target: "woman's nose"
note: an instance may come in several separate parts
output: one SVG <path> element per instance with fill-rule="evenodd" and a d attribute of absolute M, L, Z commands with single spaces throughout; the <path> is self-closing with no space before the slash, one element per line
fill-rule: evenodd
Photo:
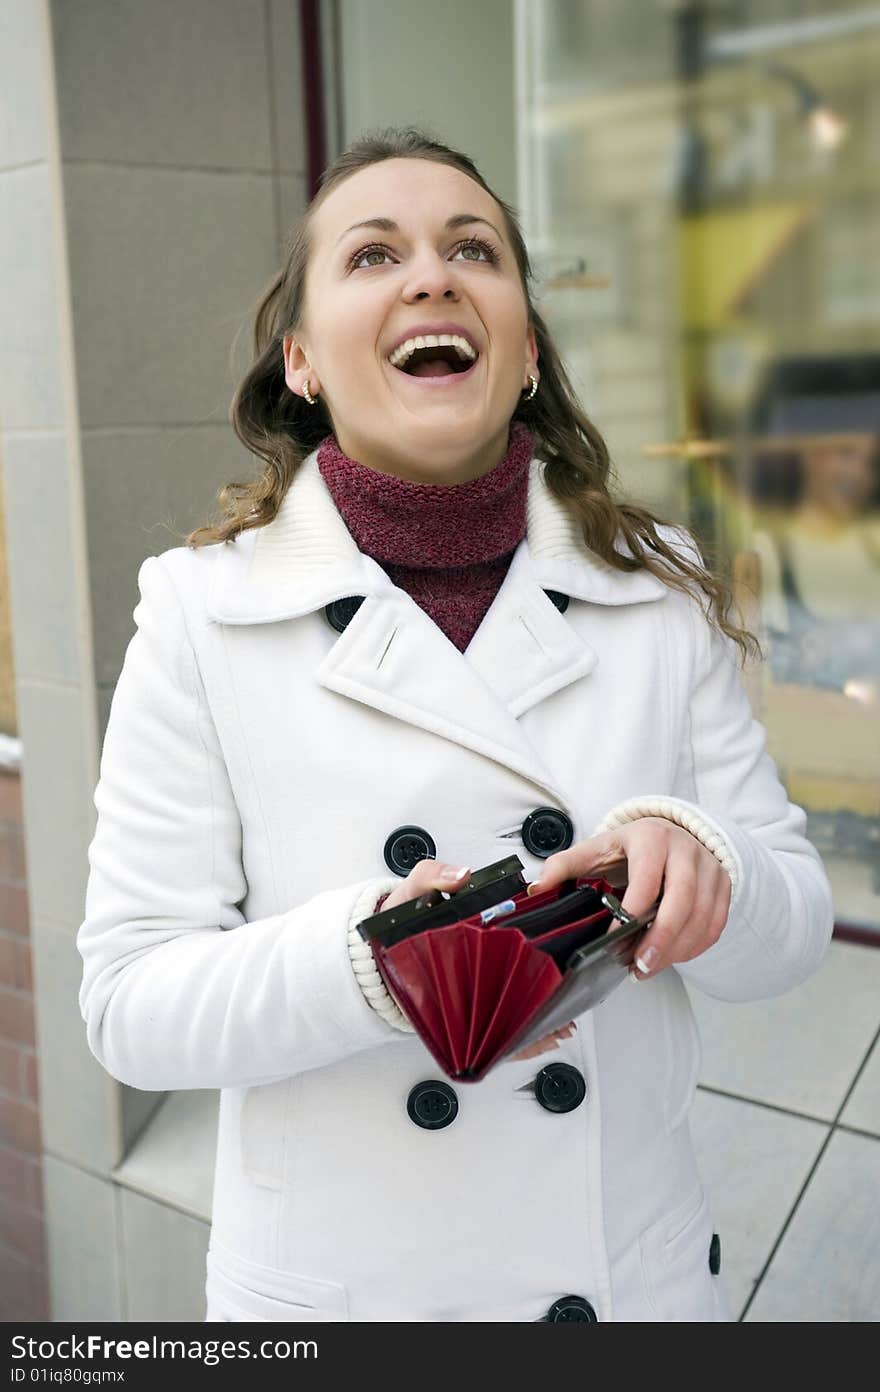
<path fill-rule="evenodd" d="M 458 283 L 454 267 L 443 258 L 435 254 L 427 254 L 413 259 L 405 289 L 405 298 L 416 299 L 428 296 L 436 298 L 458 296 Z"/>

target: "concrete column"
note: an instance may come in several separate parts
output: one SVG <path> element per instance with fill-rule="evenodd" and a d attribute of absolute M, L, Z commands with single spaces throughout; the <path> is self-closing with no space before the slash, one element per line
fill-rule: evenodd
<path fill-rule="evenodd" d="M 344 145 L 369 128 L 390 125 L 427 125 L 434 137 L 468 154 L 503 199 L 517 202 L 513 0 L 449 0 L 441 5 L 432 0 L 337 0 L 341 80 L 338 104 Z"/>
<path fill-rule="evenodd" d="M 163 1097 L 120 1087 L 89 1054 L 77 1002 L 81 964 L 73 941 L 82 918 L 101 739 L 132 623 L 141 559 L 179 544 L 171 528 L 187 531 L 212 512 L 217 487 L 253 467 L 226 422 L 229 400 L 248 348 L 246 340 L 230 355 L 238 327 L 277 261 L 287 224 L 301 209 L 305 194 L 297 6 L 288 0 L 78 0 L 0 0 L 0 271 L 0 420 L 19 734 L 24 746 L 24 818 L 33 942 L 52 1319 L 200 1318 L 206 1225 L 163 1200 L 134 1200 L 113 1176 Z"/>

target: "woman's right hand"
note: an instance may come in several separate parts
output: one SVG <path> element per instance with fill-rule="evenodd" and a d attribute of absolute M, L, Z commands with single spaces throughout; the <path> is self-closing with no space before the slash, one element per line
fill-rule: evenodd
<path fill-rule="evenodd" d="M 510 1056 L 512 1061 L 521 1060 L 526 1060 L 547 1051 L 558 1048 L 560 1042 L 564 1039 L 570 1038 L 577 1028 L 576 1023 L 572 1021 L 565 1026 L 553 1031 L 521 1051 Z"/>
<path fill-rule="evenodd" d="M 456 868 L 428 857 L 418 862 L 410 873 L 400 883 L 383 902 L 381 912 L 415 899 L 434 890 L 456 891 L 463 887 L 471 873 L 471 867 Z"/>

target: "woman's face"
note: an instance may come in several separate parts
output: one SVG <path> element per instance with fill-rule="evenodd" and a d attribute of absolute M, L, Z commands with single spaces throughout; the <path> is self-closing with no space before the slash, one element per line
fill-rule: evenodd
<path fill-rule="evenodd" d="M 455 168 L 427 160 L 395 158 L 359 170 L 331 192 L 312 219 L 313 245 L 306 277 L 305 308 L 299 333 L 284 338 L 285 375 L 288 387 L 302 396 L 306 381 L 313 396 L 320 394 L 330 413 L 336 438 L 345 454 L 374 469 L 416 481 L 459 482 L 487 473 L 506 452 L 510 420 L 531 371 L 536 376 L 537 349 L 513 252 L 506 236 L 500 207 L 477 183 Z M 389 355 L 404 339 L 434 330 L 467 336 L 479 355 L 466 373 L 448 372 L 433 378 L 409 374 L 389 361 Z M 397 227 L 352 224 L 387 219 Z"/>

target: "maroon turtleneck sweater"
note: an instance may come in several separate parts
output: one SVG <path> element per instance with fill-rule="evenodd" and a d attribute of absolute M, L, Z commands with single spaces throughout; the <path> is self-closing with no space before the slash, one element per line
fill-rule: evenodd
<path fill-rule="evenodd" d="M 380 473 L 345 455 L 332 434 L 319 444 L 316 463 L 341 515 L 360 550 L 379 562 L 394 584 L 408 593 L 461 652 L 465 650 L 497 593 L 519 541 L 525 536 L 529 469 L 534 447 L 533 437 L 523 422 L 511 421 L 507 452 L 497 466 L 479 478 L 455 484 L 425 484 Z"/>

